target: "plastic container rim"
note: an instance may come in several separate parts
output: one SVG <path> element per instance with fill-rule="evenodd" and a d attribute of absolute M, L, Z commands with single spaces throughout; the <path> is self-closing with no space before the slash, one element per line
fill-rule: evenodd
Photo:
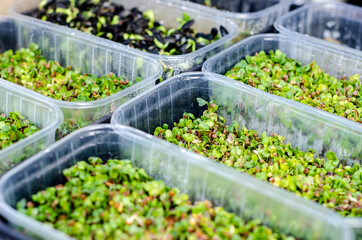
<path fill-rule="evenodd" d="M 174 76 L 166 81 L 159 84 L 151 88 L 137 96 L 131 100 L 118 107 L 112 115 L 111 122 L 113 124 L 120 124 L 116 117 L 122 109 L 133 102 L 144 98 L 148 94 L 153 91 L 164 86 L 165 85 L 172 84 L 171 81 L 185 76 L 189 76 L 197 78 L 202 75 L 206 77 L 212 77 L 207 80 L 229 86 L 233 88 L 240 88 L 256 94 L 263 98 L 268 98 L 273 101 L 303 111 L 304 114 L 312 116 L 320 117 L 333 124 L 344 128 L 348 128 L 349 131 L 359 131 L 362 135 L 362 124 L 356 123 L 349 126 L 351 124 L 350 120 L 344 118 L 340 119 L 340 117 L 336 115 L 301 103 L 278 96 L 270 94 L 261 90 L 255 88 L 243 83 L 234 80 L 220 74 L 204 71 L 206 72 L 194 72 L 182 73 L 178 75 Z M 338 123 L 343 119 L 342 123 Z M 296 106 L 295 103 L 299 103 Z"/>
<path fill-rule="evenodd" d="M 50 125 L 45 127 L 41 129 L 37 132 L 7 147 L 2 150 L 0 150 L 0 154 L 6 155 L 13 151 L 16 147 L 23 145 L 27 145 L 31 141 L 35 141 L 41 139 L 45 133 L 51 131 L 53 128 L 54 130 L 60 126 L 63 121 L 64 117 L 62 112 L 60 108 L 56 105 L 52 103 L 49 103 L 48 99 L 42 95 L 37 93 L 34 95 L 33 91 L 29 90 L 7 81 L 0 78 L 0 87 L 22 94 L 22 97 L 24 97 L 31 101 L 37 101 L 41 102 L 41 104 L 45 105 L 54 110 L 55 117 L 56 121 L 51 123 Z"/>
<path fill-rule="evenodd" d="M 58 100 L 53 98 L 42 95 L 46 100 L 51 102 L 62 108 L 73 109 L 88 109 L 103 106 L 115 100 L 119 99 L 133 91 L 137 89 L 137 84 L 148 84 L 154 81 L 154 82 L 162 76 L 163 70 L 161 64 L 157 61 L 141 54 L 137 52 L 132 52 L 132 55 L 134 58 L 139 57 L 153 65 L 156 71 L 153 75 L 147 78 L 143 79 L 139 82 L 118 92 L 111 95 L 105 98 L 92 101 L 84 102 L 71 102 Z M 62 33 L 75 39 L 81 40 L 91 44 L 95 47 L 103 47 L 109 50 L 114 51 L 121 55 L 127 55 L 128 49 L 117 48 L 117 46 L 109 45 L 103 42 L 95 43 L 94 39 L 90 39 L 76 36 L 75 32 L 66 32 L 55 29 L 52 25 L 48 25 L 37 22 L 31 22 L 31 24 L 44 29 L 56 31 L 54 32 L 58 33 Z M 8 19 L 24 21 L 25 23 L 24 19 L 15 17 L 0 16 L 0 21 Z M 25 87 L 19 86 L 22 90 L 27 88 Z M 38 93 L 35 91 L 30 91 L 33 93 Z M 30 21 L 28 24 L 30 25 Z M 10 81 L 6 81 L 10 83 Z"/>
<path fill-rule="evenodd" d="M 359 131 L 362 135 L 362 124 L 353 121 L 348 119 L 326 111 L 286 98 L 265 92 L 256 88 L 250 86 L 239 81 L 234 80 L 220 74 L 216 74 L 222 77 L 223 81 L 227 81 L 231 84 L 237 84 L 237 86 L 241 86 L 245 87 L 249 89 L 249 91 L 253 91 L 264 97 L 272 98 L 272 100 L 291 106 L 296 107 L 300 109 L 307 114 L 310 115 L 321 117 L 331 122 L 335 125 L 342 126 L 350 130 Z M 221 52 L 215 55 L 209 59 L 203 64 L 202 71 L 209 74 L 208 66 L 211 62 L 227 53 L 231 53 L 241 48 L 246 42 L 253 41 L 254 39 L 261 38 L 268 40 L 277 39 L 284 39 L 290 41 L 297 42 L 301 42 L 305 45 L 308 45 L 328 51 L 338 53 L 344 52 L 362 63 L 362 58 L 347 51 L 334 49 L 329 47 L 306 41 L 302 39 L 296 39 L 280 34 L 260 34 L 253 36 L 249 37 Z"/>
<path fill-rule="evenodd" d="M 362 11 L 362 7 L 356 6 L 351 4 L 340 2 L 310 2 L 301 7 L 297 9 L 287 13 L 277 18 L 273 25 L 274 27 L 280 34 L 288 36 L 296 34 L 316 43 L 321 45 L 325 45 L 331 48 L 335 48 L 337 49 L 341 48 L 345 51 L 349 51 L 352 55 L 353 53 L 361 57 L 362 55 L 362 51 L 346 46 L 339 44 L 334 43 L 306 34 L 291 30 L 285 27 L 282 23 L 287 19 L 304 11 L 308 11 L 309 9 L 313 9 L 317 7 L 322 7 L 326 9 L 331 8 L 342 8 L 346 9 L 351 12 L 352 11 Z"/>
<path fill-rule="evenodd" d="M 15 8 L 22 5 L 22 4 L 26 4 L 29 0 L 21 0 L 14 3 L 10 6 L 8 10 L 8 14 L 13 17 L 19 19 L 25 18 L 31 21 L 35 21 L 39 23 L 39 24 L 43 24 L 58 30 L 60 32 L 67 32 L 73 35 L 77 34 L 77 38 L 86 39 L 90 36 L 96 40 L 102 40 L 106 46 L 112 46 L 116 48 L 126 49 L 139 54 L 140 55 L 149 57 L 150 59 L 154 59 L 166 61 L 176 61 L 180 59 L 182 60 L 199 56 L 203 53 L 208 52 L 218 47 L 235 38 L 238 34 L 238 28 L 236 24 L 232 21 L 226 18 L 222 17 L 217 17 L 221 20 L 224 21 L 223 26 L 227 27 L 229 31 L 227 35 L 222 37 L 216 41 L 205 46 L 193 52 L 185 54 L 177 55 L 170 55 L 172 56 L 154 54 L 142 51 L 136 48 L 133 48 L 111 40 L 103 38 L 74 29 L 61 25 L 31 17 L 24 14 L 16 12 Z M 205 17 L 209 19 L 210 21 L 215 22 L 215 16 L 209 14 L 209 13 L 197 11 L 197 9 L 186 9 L 186 6 L 182 5 L 182 2 L 180 1 L 165 2 L 161 0 L 146 0 L 152 2 L 156 5 L 162 5 L 179 9 L 179 10 L 184 12 L 197 14 Z"/>
<path fill-rule="evenodd" d="M 123 126 L 118 121 L 117 115 L 122 111 L 122 109 L 133 103 L 133 102 L 144 98 L 145 96 L 154 91 L 158 88 L 161 88 L 166 85 L 172 84 L 171 80 L 175 81 L 176 78 L 182 79 L 182 77 L 208 77 L 208 81 L 211 81 L 223 85 L 227 85 L 231 88 L 245 89 L 246 91 L 254 93 L 258 95 L 262 98 L 267 98 L 277 103 L 291 107 L 297 109 L 301 111 L 305 114 L 313 117 L 317 117 L 322 118 L 333 125 L 342 127 L 348 129 L 348 131 L 356 131 L 362 134 L 362 124 L 355 123 L 352 127 L 349 119 L 339 119 L 339 116 L 319 109 L 314 109 L 313 107 L 297 102 L 299 104 L 295 105 L 296 102 L 294 101 L 270 94 L 242 83 L 229 78 L 219 74 L 208 72 L 190 72 L 177 75 L 169 79 L 170 81 L 163 82 L 155 86 L 139 95 L 121 106 L 113 113 L 111 120 L 111 124 L 114 125 Z M 362 217 L 351 217 L 349 218 L 345 217 L 344 220 L 356 228 L 362 228 Z M 308 202 L 311 202 L 324 209 L 321 205 L 305 199 L 302 199 Z M 288 198 L 295 197 L 293 193 L 288 192 L 286 193 L 290 194 Z M 268 182 L 267 185 L 263 185 L 268 189 L 271 189 Z M 153 135 L 146 133 L 146 134 L 153 138 Z M 336 212 L 326 208 L 328 210 L 336 214 Z M 176 144 L 176 148 L 180 148 Z M 319 111 L 312 111 L 317 110 Z"/>
<path fill-rule="evenodd" d="M 279 2 L 278 3 L 271 6 L 258 11 L 252 12 L 246 12 L 242 13 L 238 12 L 234 12 L 226 10 L 215 9 L 210 7 L 204 6 L 204 5 L 188 1 L 180 0 L 172 0 L 175 1 L 181 1 L 185 2 L 185 5 L 191 5 L 188 7 L 193 8 L 198 8 L 208 13 L 209 14 L 222 16 L 228 19 L 248 20 L 253 19 L 257 19 L 261 17 L 276 11 L 280 8 L 285 7 L 289 7 L 293 2 L 293 0 L 279 0 Z"/>
<path fill-rule="evenodd" d="M 101 125 L 88 126 L 74 132 L 49 147 L 45 150 L 36 154 L 27 160 L 7 172 L 0 180 L 0 189 L 4 189 L 6 181 L 13 175 L 21 171 L 34 163 L 43 155 L 55 150 L 70 141 L 76 136 L 85 133 L 105 129 L 111 129 L 120 134 L 124 134 L 124 132 L 133 136 L 133 140 L 137 140 L 150 142 L 150 144 L 157 144 L 171 151 L 171 155 L 182 154 L 186 157 L 194 159 L 194 164 L 201 166 L 206 170 L 221 175 L 226 178 L 245 185 L 249 185 L 253 184 L 258 186 L 258 192 L 261 192 L 266 195 L 270 195 L 267 193 L 279 193 L 274 195 L 276 200 L 291 205 L 297 205 L 304 211 L 314 215 L 315 216 L 323 216 L 333 222 L 343 226 L 344 233 L 351 239 L 354 240 L 354 234 L 350 227 L 345 223 L 343 218 L 336 213 L 329 209 L 325 208 L 314 202 L 295 196 L 291 193 L 279 188 L 273 187 L 267 183 L 254 178 L 246 174 L 242 174 L 234 169 L 224 166 L 205 157 L 187 150 L 168 142 L 157 138 L 140 130 L 126 126 L 111 124 L 105 124 Z M 3 194 L 0 194 L 0 209 L 2 213 L 2 216 L 11 221 L 17 221 L 21 218 L 23 223 L 35 227 L 45 227 L 55 234 L 59 234 L 69 239 L 74 239 L 64 233 L 51 227 L 47 226 L 43 223 L 17 211 L 8 205 L 5 200 Z M 311 206 L 317 206 L 317 210 L 311 208 Z"/>

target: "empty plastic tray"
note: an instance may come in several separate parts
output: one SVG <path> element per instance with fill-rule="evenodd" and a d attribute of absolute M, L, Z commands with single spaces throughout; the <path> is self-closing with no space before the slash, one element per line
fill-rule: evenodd
<path fill-rule="evenodd" d="M 27 137 L 26 138 L 15 143 L 10 146 L 0 150 L 0 175 L 15 165 L 45 148 L 53 143 L 55 139 L 55 130 L 59 127 L 63 120 L 63 116 L 61 110 L 56 106 L 52 104 L 44 97 L 39 94 L 35 94 L 31 91 L 0 79 L 0 113 L 8 114 L 10 112 L 18 111 L 23 116 L 37 126 L 40 130 L 34 134 Z"/>
<path fill-rule="evenodd" d="M 314 239 L 345 240 L 354 239 L 351 230 L 343 223 L 343 219 L 336 214 L 300 198 L 290 198 L 288 193 L 277 188 L 266 188 L 267 184 L 211 161 L 201 156 L 154 137 L 132 128 L 119 126 L 101 125 L 86 127 L 72 134 L 8 172 L 0 181 L 0 213 L 15 227 L 20 227 L 29 235 L 44 239 L 70 239 L 66 235 L 44 224 L 16 211 L 14 207 L 21 198 L 29 198 L 33 194 L 47 187 L 62 183 L 66 180 L 62 175 L 62 170 L 71 166 L 82 160 L 86 160 L 91 156 L 97 156 L 105 160 L 110 159 L 130 159 L 134 166 L 144 168 L 151 177 L 163 180 L 168 186 L 177 187 L 183 192 L 189 194 L 191 200 L 199 200 L 210 199 L 213 203 L 246 218 L 252 217 L 261 219 L 266 223 L 296 236 Z"/>
<path fill-rule="evenodd" d="M 155 85 L 156 81 L 162 74 L 162 66 L 156 61 L 151 59 L 137 54 L 124 48 L 116 48 L 97 41 L 93 38 L 85 38 L 79 37 L 73 32 L 62 29 L 58 30 L 54 27 L 26 19 L 0 18 L 0 49 L 2 52 L 9 49 L 19 49 L 23 47 L 27 47 L 33 42 L 38 45 L 47 59 L 57 61 L 63 66 L 70 66 L 74 68 L 80 68 L 83 73 L 93 74 L 100 76 L 113 72 L 118 76 L 123 76 L 131 82 L 135 81 L 137 77 L 141 77 L 142 81 L 117 93 L 103 99 L 89 102 L 69 102 L 57 100 L 47 97 L 47 101 L 56 104 L 63 110 L 65 123 L 66 124 L 71 120 L 83 125 L 92 122 L 114 111 L 119 105 L 135 96 L 141 92 Z"/>
<path fill-rule="evenodd" d="M 111 120 L 111 124 L 120 124 L 130 126 L 144 131 L 153 134 L 156 127 L 161 126 L 165 123 L 171 126 L 182 117 L 185 112 L 193 113 L 195 117 L 201 116 L 205 107 L 200 108 L 196 100 L 199 97 L 208 100 L 214 100 L 219 106 L 219 111 L 229 125 L 233 119 L 238 121 L 241 127 L 244 123 L 247 129 L 255 129 L 259 133 L 266 131 L 268 135 L 275 133 L 286 137 L 285 143 L 289 143 L 293 146 L 305 151 L 309 148 L 315 149 L 318 155 L 323 155 L 329 150 L 334 151 L 340 159 L 349 163 L 356 162 L 361 164 L 362 134 L 362 129 L 360 125 L 344 124 L 337 119 L 330 118 L 319 111 L 311 111 L 309 107 L 302 104 L 295 104 L 291 101 L 284 101 L 284 99 L 264 92 L 217 74 L 195 72 L 176 76 L 164 83 L 160 84 L 121 106 L 114 113 Z M 287 201 L 304 201 L 324 211 L 332 217 L 337 213 L 314 203 L 296 196 L 292 193 L 286 191 Z M 356 228 L 362 229 L 362 218 L 345 218 L 348 222 Z M 265 191 L 274 191 L 275 187 L 271 184 L 265 184 Z"/>
<path fill-rule="evenodd" d="M 238 35 L 238 28 L 234 23 L 226 19 L 213 15 L 209 15 L 202 10 L 189 8 L 180 1 L 146 0 L 111 0 L 122 5 L 128 10 L 134 7 L 138 7 L 142 12 L 149 9 L 154 11 L 156 20 L 161 21 L 168 27 L 177 27 L 179 24 L 176 19 L 180 16 L 180 19 L 185 11 L 195 22 L 194 26 L 197 31 L 208 32 L 214 27 L 219 28 L 220 24 L 226 28 L 229 34 L 214 42 L 194 52 L 181 55 L 169 56 L 153 54 L 136 49 L 102 38 L 65 27 L 24 15 L 24 13 L 37 8 L 41 0 L 23 0 L 13 4 L 9 10 L 9 14 L 16 16 L 22 19 L 26 19 L 30 22 L 41 22 L 60 30 L 63 32 L 73 33 L 86 39 L 92 39 L 100 43 L 116 46 L 131 52 L 136 52 L 140 54 L 160 61 L 163 66 L 165 71 L 164 78 L 171 76 L 173 74 L 177 74 L 181 72 L 196 70 L 200 70 L 204 61 L 211 56 L 231 45 L 231 40 Z"/>
<path fill-rule="evenodd" d="M 277 19 L 274 25 L 277 30 L 281 33 L 295 39 L 303 38 L 306 41 L 311 41 L 328 46 L 333 48 L 347 50 L 351 51 L 358 55 L 362 56 L 362 7 L 355 6 L 343 3 L 325 2 L 327 3 L 310 3 Z"/>

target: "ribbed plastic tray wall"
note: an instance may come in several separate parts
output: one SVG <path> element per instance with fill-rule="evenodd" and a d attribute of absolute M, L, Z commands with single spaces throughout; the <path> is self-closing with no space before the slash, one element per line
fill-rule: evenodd
<path fill-rule="evenodd" d="M 125 49 L 130 52 L 136 52 L 141 55 L 160 61 L 166 73 L 162 76 L 165 80 L 169 76 L 178 74 L 182 72 L 200 70 L 204 61 L 227 47 L 231 45 L 232 39 L 236 37 L 238 33 L 238 28 L 235 23 L 224 18 L 208 14 L 201 10 L 187 7 L 186 2 L 178 1 L 148 0 L 111 0 L 122 5 L 128 10 L 134 7 L 138 7 L 142 11 L 150 9 L 154 11 L 155 15 L 155 19 L 164 22 L 167 27 L 178 27 L 177 17 L 181 18 L 185 11 L 195 22 L 194 26 L 197 31 L 208 32 L 214 27 L 219 28 L 222 24 L 226 29 L 230 33 L 217 41 L 191 53 L 180 55 L 171 56 L 151 54 L 140 50 L 131 48 L 115 42 L 102 38 L 98 37 L 62 26 L 47 22 L 24 15 L 25 12 L 37 8 L 41 0 L 22 0 L 12 5 L 9 10 L 9 14 L 30 22 L 40 22 L 59 30 L 77 35 L 87 39 L 93 39 L 97 42 L 104 43 L 108 46 L 113 45 Z"/>
<path fill-rule="evenodd" d="M 21 198 L 29 198 L 33 194 L 47 187 L 63 183 L 62 170 L 75 164 L 81 160 L 85 160 L 92 156 L 98 156 L 105 160 L 110 159 L 130 159 L 134 166 L 144 168 L 151 177 L 165 181 L 167 185 L 178 188 L 189 195 L 191 200 L 198 201 L 206 199 L 212 200 L 215 206 L 221 206 L 241 216 L 259 218 L 268 224 L 299 237 L 303 236 L 310 239 L 349 240 L 354 240 L 351 230 L 344 224 L 339 216 L 300 198 L 290 199 L 287 192 L 274 188 L 270 190 L 265 188 L 265 183 L 214 162 L 194 153 L 181 149 L 174 145 L 148 135 L 138 130 L 127 127 L 104 125 L 83 128 L 50 147 L 47 152 L 42 152 L 4 176 L 0 181 L 0 210 L 6 219 L 17 226 L 24 228 L 29 235 L 34 235 L 41 239 L 70 239 L 67 236 L 33 219 L 18 212 L 13 208 Z"/>
<path fill-rule="evenodd" d="M 338 117 L 330 116 L 303 104 L 298 104 L 259 90 L 217 74 L 203 73 L 190 73 L 176 76 L 169 81 L 161 84 L 118 108 L 112 116 L 111 124 L 119 124 L 134 127 L 153 135 L 155 128 L 165 123 L 171 126 L 182 117 L 185 112 L 193 113 L 195 117 L 201 116 L 204 109 L 199 107 L 196 98 L 200 97 L 206 100 L 213 100 L 219 107 L 219 111 L 229 125 L 235 119 L 241 127 L 244 123 L 246 128 L 256 130 L 260 134 L 265 131 L 268 135 L 275 133 L 286 137 L 285 143 L 289 143 L 293 146 L 305 151 L 311 148 L 316 149 L 316 155 L 323 155 L 329 150 L 334 151 L 344 164 L 361 163 L 362 135 L 362 126 L 349 120 Z M 345 218 L 355 229 L 361 229 L 362 223 L 362 218 Z M 337 214 L 332 211 L 309 201 L 303 200 L 317 206 L 332 215 Z M 288 192 L 288 200 L 297 201 L 298 197 Z M 265 187 L 265 191 L 274 191 L 275 187 L 268 183 Z"/>

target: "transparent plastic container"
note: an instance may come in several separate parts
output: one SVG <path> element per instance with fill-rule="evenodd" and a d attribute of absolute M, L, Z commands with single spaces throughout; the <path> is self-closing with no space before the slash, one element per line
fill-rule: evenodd
<path fill-rule="evenodd" d="M 122 76 L 134 83 L 138 76 L 142 81 L 117 93 L 103 99 L 89 102 L 70 102 L 57 100 L 47 97 L 47 101 L 55 104 L 61 108 L 64 114 L 65 128 L 68 129 L 69 122 L 75 121 L 75 124 L 84 125 L 88 124 L 114 111 L 120 105 L 145 90 L 155 85 L 157 80 L 162 76 L 162 68 L 160 64 L 154 60 L 124 48 L 120 48 L 109 46 L 103 42 L 93 38 L 83 38 L 72 32 L 67 29 L 58 29 L 52 26 L 43 24 L 37 21 L 31 21 L 25 18 L 0 18 L 0 49 L 2 52 L 10 49 L 16 50 L 28 46 L 33 42 L 38 45 L 46 59 L 59 62 L 61 66 L 70 66 L 73 68 L 80 68 L 82 72 L 102 76 L 112 72 L 118 76 Z"/>
<path fill-rule="evenodd" d="M 362 7 L 360 7 L 344 3 L 330 2 L 326 3 L 310 3 L 277 19 L 273 26 L 281 33 L 295 39 L 302 39 L 337 49 L 341 49 L 350 51 L 362 57 Z"/>
<path fill-rule="evenodd" d="M 293 0 L 293 3 L 291 3 L 297 6 L 300 6 L 310 2 L 313 0 Z"/>
<path fill-rule="evenodd" d="M 195 9 L 209 14 L 215 16 L 226 18 L 231 20 L 237 24 L 239 29 L 239 36 L 237 40 L 239 40 L 258 33 L 267 31 L 272 26 L 276 19 L 289 11 L 289 8 L 293 1 L 291 0 L 211 0 L 213 5 L 226 10 L 221 10 L 203 5 L 198 3 L 202 3 L 206 0 L 173 0 L 176 1 L 180 1 L 184 2 L 185 7 Z M 164 0 L 169 1 L 171 0 Z"/>
<path fill-rule="evenodd" d="M 244 123 L 246 128 L 256 130 L 260 135 L 264 130 L 268 135 L 275 133 L 286 137 L 285 143 L 290 143 L 294 147 L 298 146 L 303 152 L 310 148 L 316 149 L 316 155 L 324 155 L 329 150 L 333 150 L 344 164 L 361 163 L 362 159 L 362 126 L 357 124 L 345 124 L 344 120 L 326 115 L 321 111 L 314 111 L 308 106 L 284 100 L 283 98 L 272 95 L 220 75 L 211 73 L 203 73 L 195 72 L 176 76 L 164 83 L 160 84 L 141 95 L 126 103 L 117 109 L 112 116 L 111 123 L 134 127 L 148 133 L 153 134 L 156 127 L 161 126 L 165 123 L 171 126 L 181 118 L 185 112 L 193 113 L 195 117 L 201 116 L 206 107 L 199 107 L 196 98 L 200 97 L 208 101 L 213 100 L 219 107 L 219 111 L 229 125 L 235 119 L 242 127 Z M 336 212 L 304 199 L 300 199 L 292 193 L 286 191 L 288 201 L 303 201 L 311 204 L 334 216 Z M 349 223 L 357 229 L 362 229 L 362 218 L 345 218 Z M 265 191 L 272 191 L 276 188 L 270 184 L 265 184 Z"/>
<path fill-rule="evenodd" d="M 10 112 L 18 111 L 23 117 L 36 125 L 40 130 L 34 134 L 27 137 L 26 138 L 15 143 L 10 146 L 0 150 L 0 176 L 15 165 L 47 147 L 55 141 L 55 130 L 59 127 L 63 120 L 63 115 L 59 107 L 52 104 L 44 97 L 39 94 L 34 94 L 32 91 L 24 89 L 16 85 L 0 79 L 0 113 L 8 114 Z"/>
<path fill-rule="evenodd" d="M 164 69 L 165 74 L 163 76 L 164 79 L 182 72 L 200 70 L 204 61 L 211 56 L 221 51 L 231 45 L 232 39 L 238 35 L 238 28 L 233 22 L 226 19 L 215 16 L 209 15 L 202 10 L 189 8 L 181 2 L 177 1 L 149 0 L 112 0 L 111 2 L 123 5 L 127 11 L 137 6 L 142 12 L 149 9 L 154 11 L 155 15 L 155 19 L 164 23 L 166 27 L 177 27 L 179 24 L 176 19 L 181 18 L 185 11 L 196 22 L 193 26 L 198 32 L 209 32 L 214 27 L 218 28 L 222 25 L 226 28 L 229 34 L 214 42 L 194 52 L 186 54 L 180 55 L 169 56 L 153 54 L 136 49 L 102 38 L 63 26 L 41 20 L 24 15 L 25 13 L 38 7 L 41 0 L 23 0 L 13 4 L 9 9 L 9 14 L 33 22 L 40 22 L 59 30 L 63 32 L 71 33 L 86 39 L 93 39 L 99 43 L 103 43 L 109 46 L 114 46 L 132 52 L 136 52 L 140 54 L 160 61 Z"/>
<path fill-rule="evenodd" d="M 354 239 L 353 233 L 340 216 L 303 199 L 292 196 L 287 192 L 277 188 L 268 188 L 267 184 L 245 174 L 241 174 L 196 154 L 180 148 L 172 144 L 156 138 L 135 129 L 123 126 L 99 125 L 81 129 L 51 146 L 47 150 L 40 153 L 8 172 L 0 181 L 0 212 L 13 226 L 21 228 L 31 235 L 43 239 L 70 239 L 66 235 L 50 227 L 16 211 L 14 207 L 21 198 L 28 198 L 38 191 L 57 184 L 64 183 L 65 179 L 62 175 L 62 170 L 76 164 L 77 161 L 86 160 L 91 156 L 97 156 L 105 160 L 110 158 L 123 159 L 130 159 L 136 167 L 144 168 L 151 177 L 162 180 L 169 186 L 178 188 L 183 192 L 188 194 L 193 201 L 209 199 L 217 206 L 221 206 L 245 218 L 259 218 L 267 224 L 287 233 L 308 239 L 314 239 L 345 240 Z M 166 81 L 170 84 L 177 81 Z"/>
<path fill-rule="evenodd" d="M 277 34 L 265 34 L 251 37 L 235 45 L 210 59 L 204 64 L 203 69 L 204 72 L 212 72 L 224 75 L 230 69 L 247 55 L 253 55 L 257 52 L 263 50 L 267 53 L 271 50 L 279 49 L 283 52 L 290 58 L 295 59 L 303 64 L 309 64 L 315 61 L 326 73 L 339 79 L 344 76 L 349 77 L 350 75 L 359 74 L 360 76 L 360 81 L 362 81 L 362 57 L 349 52 L 343 48 L 339 49 L 334 49 L 314 43 L 302 38 L 292 38 L 295 36 L 288 36 Z M 351 126 L 361 130 L 362 124 L 353 121 L 329 112 L 325 111 L 291 100 L 277 96 L 277 98 L 281 98 L 285 101 L 296 105 L 306 107 L 311 112 L 319 112 L 329 118 L 334 119 L 340 124 L 347 126 Z M 358 157 L 362 160 L 362 152 Z"/>
<path fill-rule="evenodd" d="M 27 237 L 16 231 L 6 224 L 0 221 L 0 239 L 5 240 L 31 240 L 31 239 Z"/>

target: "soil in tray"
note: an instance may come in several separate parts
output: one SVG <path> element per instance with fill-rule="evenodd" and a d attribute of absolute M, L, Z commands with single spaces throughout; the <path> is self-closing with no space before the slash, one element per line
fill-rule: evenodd
<path fill-rule="evenodd" d="M 197 99 L 201 107 L 207 105 L 207 110 L 205 110 L 200 118 L 196 118 L 190 113 L 184 113 L 184 117 L 174 124 L 172 129 L 166 124 L 155 129 L 154 135 L 173 143 L 243 172 L 281 188 L 285 189 L 299 196 L 312 200 L 345 216 L 352 217 L 362 217 L 362 168 L 357 162 L 352 166 L 344 166 L 337 158 L 335 153 L 330 151 L 326 153 L 326 157 L 314 157 L 315 152 L 312 148 L 305 152 L 284 143 L 285 137 L 275 134 L 268 136 L 265 132 L 260 135 L 254 130 L 243 127 L 239 130 L 239 124 L 234 120 L 231 125 L 226 125 L 223 116 L 218 114 L 218 106 L 213 102 L 209 103 L 202 99 Z"/>
<path fill-rule="evenodd" d="M 27 14 L 40 19 L 76 29 L 139 49 L 150 53 L 164 55 L 178 55 L 193 52 L 217 40 L 229 32 L 222 26 L 220 26 L 220 35 L 218 29 L 214 28 L 210 29 L 209 32 L 197 32 L 193 27 L 195 21 L 184 12 L 183 17 L 178 19 L 179 26 L 175 28 L 168 28 L 166 23 L 156 20 L 154 12 L 150 10 L 142 12 L 137 7 L 133 8 L 129 11 L 125 10 L 123 6 L 104 0 L 93 3 L 95 1 L 64 1 L 46 0 L 41 2 L 39 8 L 31 11 Z"/>
<path fill-rule="evenodd" d="M 226 239 L 266 239 L 279 239 L 292 240 L 296 238 L 275 231 L 265 226 L 257 219 L 246 221 L 232 213 L 226 211 L 220 207 L 216 207 L 209 201 L 194 202 L 190 200 L 188 195 L 182 193 L 176 188 L 171 188 L 165 185 L 163 181 L 151 179 L 144 169 L 133 167 L 130 160 L 108 160 L 104 165 L 99 157 L 91 157 L 88 162 L 80 161 L 74 166 L 62 171 L 66 179 L 66 183 L 50 187 L 33 195 L 29 201 L 22 200 L 16 205 L 19 211 L 51 226 L 77 239 Z"/>

